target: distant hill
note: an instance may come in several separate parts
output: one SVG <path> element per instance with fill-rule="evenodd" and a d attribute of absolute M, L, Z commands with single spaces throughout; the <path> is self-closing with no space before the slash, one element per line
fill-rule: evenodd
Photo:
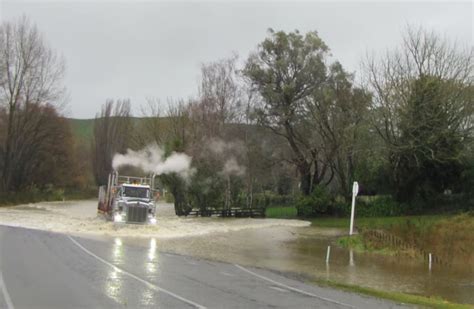
<path fill-rule="evenodd" d="M 94 123 L 95 119 L 83 119 L 65 118 L 70 122 L 73 135 L 76 140 L 86 143 L 90 143 L 92 139 L 93 135 L 93 131 Z M 147 118 L 140 117 L 132 117 L 132 126 L 136 127 Z M 239 126 L 245 126 L 245 124 L 231 124 L 226 126 L 230 128 L 235 128 Z M 161 119 L 163 124 L 165 128 L 168 123 L 169 119 L 165 117 Z"/>
<path fill-rule="evenodd" d="M 76 139 L 81 140 L 85 142 L 90 141 L 92 138 L 93 131 L 94 119 L 76 119 L 68 118 L 67 120 L 70 122 L 72 131 L 73 134 Z"/>
<path fill-rule="evenodd" d="M 70 122 L 73 135 L 77 140 L 84 142 L 88 142 L 92 139 L 93 135 L 93 131 L 94 123 L 95 119 L 83 119 L 65 118 Z M 132 126 L 136 126 L 146 118 L 140 117 L 132 117 Z M 167 119 L 162 119 L 165 120 Z"/>

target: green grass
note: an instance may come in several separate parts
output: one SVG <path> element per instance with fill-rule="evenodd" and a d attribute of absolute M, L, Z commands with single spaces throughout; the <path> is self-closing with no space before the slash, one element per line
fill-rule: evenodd
<path fill-rule="evenodd" d="M 349 236 L 341 237 L 337 240 L 337 244 L 345 248 L 351 248 L 356 250 L 357 251 L 364 251 L 367 249 L 365 244 L 361 236 L 362 235 L 352 235 L 354 236 Z"/>
<path fill-rule="evenodd" d="M 367 252 L 386 255 L 393 255 L 397 254 L 397 250 L 390 247 L 384 246 L 380 247 L 374 246 L 371 242 L 366 240 L 363 236 L 359 234 L 360 235 L 344 236 L 337 239 L 337 244 L 344 248 L 350 248 L 358 252 Z"/>
<path fill-rule="evenodd" d="M 83 142 L 88 142 L 92 141 L 94 124 L 95 119 L 78 119 L 68 118 L 67 120 L 69 121 L 73 135 L 75 138 Z M 147 117 L 131 117 L 132 126 L 138 128 L 145 123 Z M 169 126 L 169 119 L 166 117 L 162 117 L 160 120 L 160 126 L 165 127 Z"/>
<path fill-rule="evenodd" d="M 297 211 L 295 207 L 270 207 L 266 208 L 266 213 L 265 213 L 267 218 L 281 218 L 290 219 L 297 218 Z"/>
<path fill-rule="evenodd" d="M 84 141 L 88 141 L 92 139 L 94 120 L 95 119 L 67 119 L 70 123 L 72 132 L 74 137 L 80 140 Z"/>
<path fill-rule="evenodd" d="M 332 281 L 324 280 L 319 280 L 315 282 L 319 285 L 323 285 L 340 289 L 351 292 L 353 292 L 394 301 L 394 302 L 401 303 L 418 305 L 432 308 L 447 309 L 455 309 L 473 308 L 473 306 L 471 305 L 455 303 L 447 301 L 439 297 L 428 297 L 417 295 L 403 293 L 397 292 L 383 291 L 365 287 L 340 283 Z"/>
<path fill-rule="evenodd" d="M 406 223 L 408 220 L 416 226 L 434 223 L 443 219 L 451 217 L 448 215 L 422 215 L 420 216 L 410 216 L 388 217 L 364 217 L 355 219 L 355 226 L 357 227 L 369 229 L 385 229 L 395 225 Z M 311 220 L 313 226 L 321 227 L 342 228 L 349 228 L 350 222 L 350 218 L 332 218 L 329 217 L 325 218 L 318 218 Z"/>

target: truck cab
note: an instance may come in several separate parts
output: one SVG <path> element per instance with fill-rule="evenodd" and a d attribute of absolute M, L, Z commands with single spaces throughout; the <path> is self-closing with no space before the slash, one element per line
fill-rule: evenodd
<path fill-rule="evenodd" d="M 99 213 L 103 213 L 111 220 L 118 223 L 128 223 L 155 224 L 156 220 L 155 216 L 156 208 L 154 201 L 154 177 L 148 178 L 142 177 L 120 176 L 115 172 L 109 178 L 108 186 L 104 188 L 102 186 L 99 190 Z"/>

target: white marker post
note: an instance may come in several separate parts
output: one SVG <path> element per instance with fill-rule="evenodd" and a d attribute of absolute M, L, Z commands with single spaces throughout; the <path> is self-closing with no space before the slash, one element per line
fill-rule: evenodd
<path fill-rule="evenodd" d="M 350 236 L 353 235 L 353 227 L 355 211 L 355 200 L 359 190 L 359 186 L 357 182 L 354 182 L 353 184 L 352 197 L 352 203 L 351 214 L 350 229 L 349 234 Z"/>

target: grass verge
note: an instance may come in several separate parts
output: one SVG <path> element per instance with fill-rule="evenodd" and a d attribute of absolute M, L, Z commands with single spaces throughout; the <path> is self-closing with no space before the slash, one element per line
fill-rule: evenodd
<path fill-rule="evenodd" d="M 293 219 L 297 218 L 297 209 L 294 207 L 268 207 L 265 212 L 266 218 L 270 218 L 289 219 Z"/>
<path fill-rule="evenodd" d="M 387 217 L 363 217 L 355 219 L 355 226 L 360 228 L 373 229 L 385 229 L 395 225 L 406 223 L 408 221 L 413 222 L 416 226 L 422 225 L 431 224 L 444 219 L 451 217 L 451 215 L 422 215 L 420 216 L 409 216 Z M 341 228 L 345 228 L 349 229 L 350 222 L 350 218 L 336 218 L 328 217 L 326 218 L 318 218 L 311 221 L 313 226 L 322 227 Z"/>
<path fill-rule="evenodd" d="M 429 297 L 398 292 L 383 291 L 370 288 L 346 284 L 325 280 L 318 280 L 314 282 L 319 285 L 337 288 L 343 290 L 389 300 L 399 303 L 418 305 L 432 308 L 447 309 L 470 309 L 474 308 L 472 305 L 462 304 L 450 302 L 439 297 Z"/>

